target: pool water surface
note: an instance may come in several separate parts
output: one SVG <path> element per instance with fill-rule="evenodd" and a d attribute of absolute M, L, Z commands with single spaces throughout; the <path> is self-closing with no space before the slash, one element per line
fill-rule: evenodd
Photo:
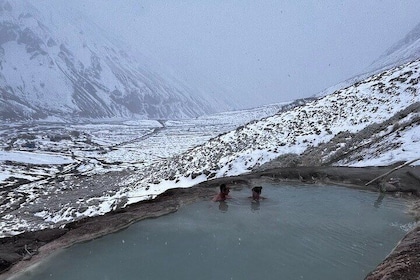
<path fill-rule="evenodd" d="M 13 279 L 61 279 L 276 279 L 362 279 L 381 262 L 404 235 L 414 220 L 405 213 L 406 208 L 404 199 L 376 193 L 332 186 L 314 185 L 280 185 L 274 184 L 263 184 L 262 194 L 266 199 L 256 204 L 248 198 L 252 192 L 247 188 L 231 191 L 232 198 L 226 202 L 205 201 L 182 207 L 178 212 L 158 218 L 141 221 L 120 232 L 65 249 Z"/>

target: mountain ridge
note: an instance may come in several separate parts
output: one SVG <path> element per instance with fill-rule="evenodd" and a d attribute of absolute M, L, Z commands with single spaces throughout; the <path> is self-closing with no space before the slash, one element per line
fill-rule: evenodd
<path fill-rule="evenodd" d="M 70 14 L 68 20 L 57 25 L 48 27 L 44 16 L 32 5 L 22 0 L 13 2 L 2 0 L 0 4 L 0 11 L 2 18 L 0 29 L 0 111 L 0 117 L 5 120 L 33 119 L 44 118 L 50 115 L 67 118 L 95 118 L 130 117 L 158 119 L 163 118 L 189 118 L 230 108 L 222 101 L 205 98 L 175 79 L 168 79 L 150 69 L 148 61 L 144 68 L 134 56 L 121 49 L 97 32 L 96 37 L 90 37 L 95 31 L 95 26 L 72 23 Z M 55 15 L 51 14 L 51 22 Z"/>
<path fill-rule="evenodd" d="M 393 45 L 388 49 L 371 64 L 368 69 L 371 70 L 382 70 L 401 64 L 414 60 L 420 57 L 420 22 L 415 27 L 400 40 Z"/>
<path fill-rule="evenodd" d="M 420 23 L 419 23 L 403 37 L 372 62 L 366 69 L 359 74 L 349 78 L 341 82 L 331 86 L 314 95 L 316 97 L 322 97 L 332 93 L 343 88 L 346 88 L 371 76 L 377 74 L 386 70 L 415 60 L 420 58 Z"/>

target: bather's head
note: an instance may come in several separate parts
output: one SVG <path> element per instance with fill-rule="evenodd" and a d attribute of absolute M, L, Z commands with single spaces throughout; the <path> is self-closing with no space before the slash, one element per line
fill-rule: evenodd
<path fill-rule="evenodd" d="M 227 184 L 221 184 L 220 187 L 220 192 L 226 195 L 230 192 L 229 186 L 228 188 L 226 185 Z"/>
<path fill-rule="evenodd" d="M 262 190 L 262 187 L 260 186 L 255 186 L 257 187 L 253 187 L 252 190 L 252 191 L 256 193 L 261 194 Z"/>
<path fill-rule="evenodd" d="M 257 187 L 253 187 L 252 190 L 252 199 L 257 200 L 261 199 L 260 198 L 260 195 L 262 191 L 262 187 L 260 186 L 255 186 Z"/>

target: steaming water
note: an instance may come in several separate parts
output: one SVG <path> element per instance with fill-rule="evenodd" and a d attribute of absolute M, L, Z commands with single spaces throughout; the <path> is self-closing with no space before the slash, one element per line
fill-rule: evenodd
<path fill-rule="evenodd" d="M 66 249 L 29 271 L 18 279 L 189 279 L 361 279 L 381 262 L 404 235 L 413 219 L 404 213 L 405 200 L 369 192 L 329 186 L 284 186 L 264 184 L 262 193 L 268 199 L 253 204 L 247 197 L 250 193 L 249 189 L 231 192 L 233 198 L 226 203 L 218 203 L 207 201 L 183 207 L 176 213 L 158 218 L 142 221 L 123 231 Z"/>

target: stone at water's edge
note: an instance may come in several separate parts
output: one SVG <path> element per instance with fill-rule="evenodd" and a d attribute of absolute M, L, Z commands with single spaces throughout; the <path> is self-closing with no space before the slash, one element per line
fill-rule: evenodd
<path fill-rule="evenodd" d="M 13 265 L 23 259 L 28 259 L 37 254 L 40 247 L 60 237 L 66 233 L 67 229 L 57 229 L 47 229 L 39 231 L 33 232 L 26 232 L 16 236 L 8 237 L 0 239 L 0 273 L 7 271 Z"/>
<path fill-rule="evenodd" d="M 408 233 L 386 259 L 380 264 L 379 264 L 375 270 L 368 274 L 365 280 L 389 280 L 393 279 L 398 280 L 420 280 L 420 226 L 418 226 Z"/>

